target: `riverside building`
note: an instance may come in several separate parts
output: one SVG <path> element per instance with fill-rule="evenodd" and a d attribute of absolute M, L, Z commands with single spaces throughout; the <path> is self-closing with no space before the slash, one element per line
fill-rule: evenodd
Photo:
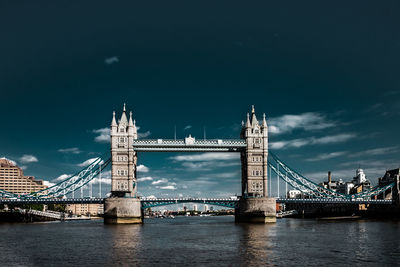
<path fill-rule="evenodd" d="M 102 214 L 103 214 L 104 206 L 104 204 L 88 204 L 82 203 L 84 204 L 68 204 L 66 208 L 66 211 L 72 214 L 77 215 L 96 216 Z"/>
<path fill-rule="evenodd" d="M 47 188 L 47 187 L 42 180 L 37 180 L 32 176 L 25 176 L 21 168 L 11 161 L 4 158 L 0 158 L 0 189 L 16 194 L 27 194 L 39 191 Z"/>

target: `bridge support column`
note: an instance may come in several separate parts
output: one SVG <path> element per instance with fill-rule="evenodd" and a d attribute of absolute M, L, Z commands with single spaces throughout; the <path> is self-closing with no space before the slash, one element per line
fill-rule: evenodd
<path fill-rule="evenodd" d="M 112 197 L 105 199 L 104 207 L 104 222 L 107 224 L 134 224 L 143 223 L 143 215 L 139 198 L 121 197 Z"/>
<path fill-rule="evenodd" d="M 276 223 L 276 202 L 275 198 L 261 197 L 257 198 L 241 198 L 239 201 L 238 206 L 235 210 L 235 221 L 238 222 L 263 223 Z"/>

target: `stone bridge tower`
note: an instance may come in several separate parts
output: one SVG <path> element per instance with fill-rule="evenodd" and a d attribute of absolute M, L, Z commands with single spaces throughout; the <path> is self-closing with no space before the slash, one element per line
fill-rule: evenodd
<path fill-rule="evenodd" d="M 235 219 L 239 222 L 276 222 L 276 199 L 268 197 L 268 128 L 265 115 L 264 113 L 261 125 L 256 117 L 254 106 L 252 106 L 251 118 L 248 113 L 246 123 L 242 125 L 241 138 L 246 140 L 247 147 L 241 153 L 242 177 L 242 196 L 239 202 L 239 206 L 235 211 Z"/>
<path fill-rule="evenodd" d="M 251 119 L 249 114 L 247 114 L 247 119 L 246 124 L 242 126 L 241 138 L 245 139 L 247 146 L 245 151 L 241 152 L 242 174 L 242 196 L 255 197 L 267 197 L 268 187 L 267 167 L 268 161 L 268 129 L 265 114 L 263 116 L 262 124 L 260 125 L 256 117 L 254 106 L 253 105 L 252 110 Z"/>
<path fill-rule="evenodd" d="M 132 118 L 132 112 L 130 112 L 129 122 L 126 115 L 126 108 L 124 103 L 123 111 L 120 119 L 117 124 L 115 117 L 115 112 L 113 112 L 113 116 L 111 124 L 111 156 L 112 160 L 111 183 L 111 196 L 105 200 L 104 207 L 104 219 L 105 223 L 115 224 L 128 223 L 142 223 L 143 220 L 140 200 L 137 196 L 136 169 L 137 159 L 137 155 L 133 148 L 133 140 L 137 139 L 137 129 L 135 123 Z"/>
<path fill-rule="evenodd" d="M 112 168 L 111 180 L 112 178 L 111 191 L 112 195 L 118 197 L 123 197 L 127 196 L 132 197 L 136 196 L 137 189 L 136 182 L 136 170 L 137 156 L 132 147 L 133 140 L 137 139 L 137 131 L 135 123 L 132 119 L 132 112 L 130 112 L 129 122 L 127 119 L 125 106 L 124 104 L 122 116 L 117 125 L 115 118 L 115 112 L 113 112 L 113 117 L 111 125 L 111 146 Z"/>

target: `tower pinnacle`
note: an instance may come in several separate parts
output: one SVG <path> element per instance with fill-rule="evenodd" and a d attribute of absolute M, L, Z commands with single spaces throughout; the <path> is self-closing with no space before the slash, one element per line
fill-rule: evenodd
<path fill-rule="evenodd" d="M 266 116 L 264 112 L 263 117 L 263 121 L 262 125 L 263 127 L 267 127 Z"/>
<path fill-rule="evenodd" d="M 251 127 L 249 113 L 247 113 L 247 116 L 246 127 Z"/>
<path fill-rule="evenodd" d="M 135 125 L 133 125 L 132 116 L 132 110 L 130 113 L 129 121 L 128 125 L 132 127 Z"/>
<path fill-rule="evenodd" d="M 113 111 L 113 116 L 111 126 L 117 126 L 116 120 L 115 117 L 115 111 Z"/>

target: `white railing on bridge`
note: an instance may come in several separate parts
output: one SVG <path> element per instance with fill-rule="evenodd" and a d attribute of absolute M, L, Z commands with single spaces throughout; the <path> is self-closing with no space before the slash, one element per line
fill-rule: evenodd
<path fill-rule="evenodd" d="M 238 151 L 241 149 L 246 147 L 246 143 L 245 140 L 239 139 L 216 139 L 196 140 L 193 138 L 189 139 L 188 138 L 184 139 L 177 140 L 171 139 L 142 139 L 134 140 L 132 145 L 135 150 L 140 151 Z"/>

